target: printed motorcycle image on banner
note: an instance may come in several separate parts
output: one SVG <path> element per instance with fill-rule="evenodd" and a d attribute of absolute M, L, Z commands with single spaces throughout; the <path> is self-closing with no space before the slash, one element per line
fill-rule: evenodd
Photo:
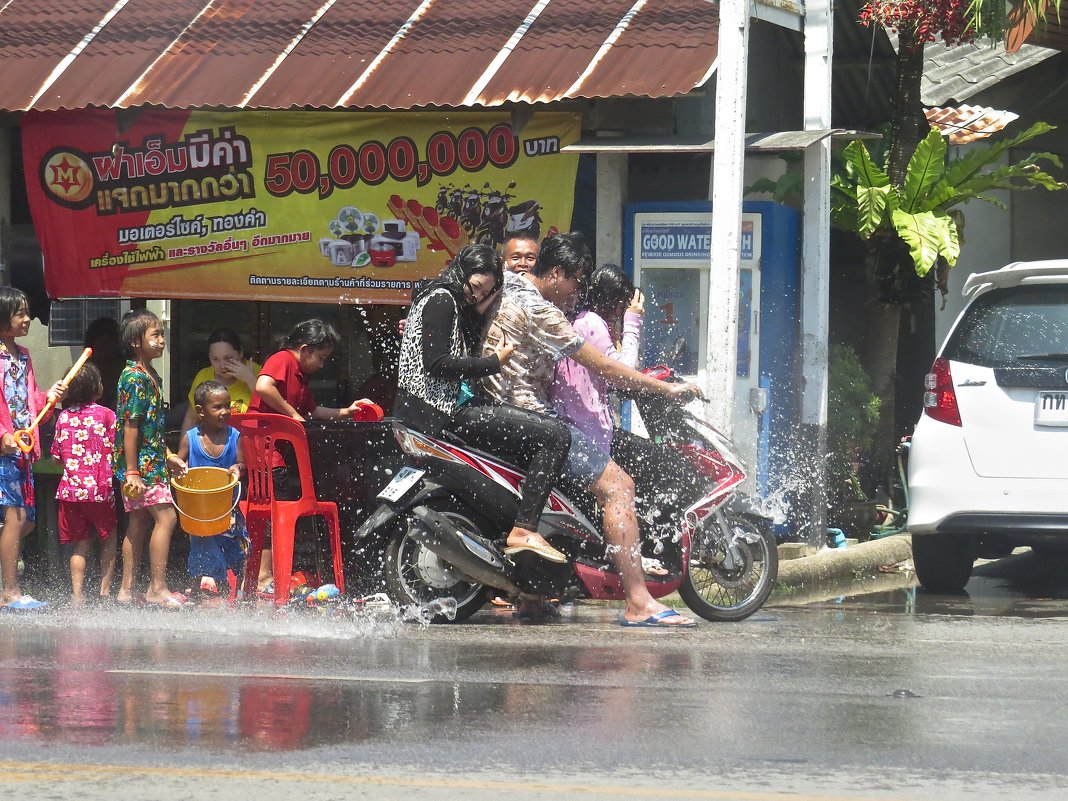
<path fill-rule="evenodd" d="M 506 114 L 484 113 L 218 112 L 147 110 L 132 117 L 109 110 L 28 113 L 23 120 L 23 153 L 29 202 L 44 256 L 47 292 L 53 298 L 96 296 L 408 304 L 414 282 L 437 274 L 464 244 L 479 242 L 498 246 L 511 232 L 527 232 L 536 239 L 571 226 L 578 156 L 560 152 L 580 135 L 580 116 L 566 113 L 537 113 L 517 137 Z"/>

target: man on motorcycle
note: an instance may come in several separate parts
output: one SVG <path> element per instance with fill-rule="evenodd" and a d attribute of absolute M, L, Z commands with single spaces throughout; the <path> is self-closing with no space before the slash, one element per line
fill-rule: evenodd
<path fill-rule="evenodd" d="M 534 266 L 537 260 L 539 249 L 538 242 L 526 232 L 516 232 L 508 235 L 502 246 L 501 253 L 504 263 L 505 269 L 516 274 L 528 273 Z"/>
<path fill-rule="evenodd" d="M 516 345 L 512 357 L 499 373 L 483 381 L 487 391 L 498 400 L 542 414 L 554 415 L 547 393 L 554 380 L 556 361 L 568 357 L 617 388 L 653 393 L 684 401 L 700 396 L 700 390 L 692 384 L 661 382 L 613 360 L 586 342 L 569 323 L 562 309 L 573 307 L 584 280 L 594 264 L 581 233 L 563 233 L 548 237 L 542 242 L 537 262 L 529 273 L 505 282 L 502 298 L 486 338 L 484 353 L 492 353 L 505 336 Z M 694 626 L 694 622 L 659 603 L 648 593 L 641 565 L 633 479 L 582 433 L 571 425 L 572 443 L 565 469 L 569 476 L 588 487 L 603 509 L 603 527 L 615 566 L 619 571 L 627 602 L 621 624 Z"/>

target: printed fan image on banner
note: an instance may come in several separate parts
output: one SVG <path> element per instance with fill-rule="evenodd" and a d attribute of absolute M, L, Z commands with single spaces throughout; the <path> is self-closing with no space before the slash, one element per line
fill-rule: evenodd
<path fill-rule="evenodd" d="M 580 117 L 564 113 L 536 114 L 516 136 L 505 113 L 214 112 L 147 109 L 131 119 L 108 109 L 29 113 L 23 120 L 23 155 L 30 206 L 44 258 L 47 292 L 53 298 L 96 296 L 407 304 L 415 282 L 437 274 L 460 248 L 472 242 L 499 246 L 511 232 L 524 232 L 537 239 L 571 225 L 578 157 L 560 150 L 579 139 Z"/>

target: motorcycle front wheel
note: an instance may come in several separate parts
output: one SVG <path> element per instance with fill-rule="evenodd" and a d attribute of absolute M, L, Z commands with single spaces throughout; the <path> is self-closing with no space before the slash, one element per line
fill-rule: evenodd
<path fill-rule="evenodd" d="M 765 519 L 750 516 L 718 514 L 706 519 L 704 525 L 694 534 L 688 572 L 679 588 L 679 594 L 691 610 L 704 619 L 715 622 L 732 622 L 747 618 L 762 606 L 772 591 L 778 568 L 777 542 Z"/>
<path fill-rule="evenodd" d="M 398 517 L 386 547 L 383 561 L 385 576 L 386 592 L 392 602 L 400 606 L 423 608 L 434 601 L 452 597 L 456 603 L 456 611 L 452 622 L 459 622 L 468 618 L 480 609 L 487 600 L 488 588 L 471 580 L 464 574 L 426 548 L 409 534 L 409 527 L 414 523 L 408 518 Z M 441 510 L 459 528 L 477 534 L 479 530 L 475 523 L 461 513 Z M 449 618 L 439 614 L 431 618 L 434 623 L 449 622 Z"/>

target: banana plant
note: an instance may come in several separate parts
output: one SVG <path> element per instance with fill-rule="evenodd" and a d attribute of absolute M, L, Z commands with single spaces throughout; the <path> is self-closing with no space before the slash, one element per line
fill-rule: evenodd
<path fill-rule="evenodd" d="M 939 131 L 933 128 L 917 146 L 908 162 L 903 185 L 894 187 L 887 172 L 875 163 L 862 140 L 853 140 L 842 151 L 842 168 L 832 178 L 831 220 L 835 227 L 850 231 L 867 240 L 878 234 L 894 234 L 907 244 L 917 276 L 923 277 L 942 259 L 949 268 L 956 263 L 960 250 L 963 216 L 956 206 L 974 200 L 989 202 L 1004 208 L 1004 203 L 989 193 L 995 190 L 1018 190 L 1039 187 L 1052 191 L 1068 188 L 1041 168 L 1038 162 L 1045 161 L 1061 169 L 1061 158 L 1050 152 L 1032 153 L 1020 161 L 1006 165 L 996 164 L 1005 152 L 1054 129 L 1052 125 L 1040 121 L 1017 136 L 1001 140 L 989 146 L 972 149 L 961 158 L 946 163 L 947 145 Z"/>

